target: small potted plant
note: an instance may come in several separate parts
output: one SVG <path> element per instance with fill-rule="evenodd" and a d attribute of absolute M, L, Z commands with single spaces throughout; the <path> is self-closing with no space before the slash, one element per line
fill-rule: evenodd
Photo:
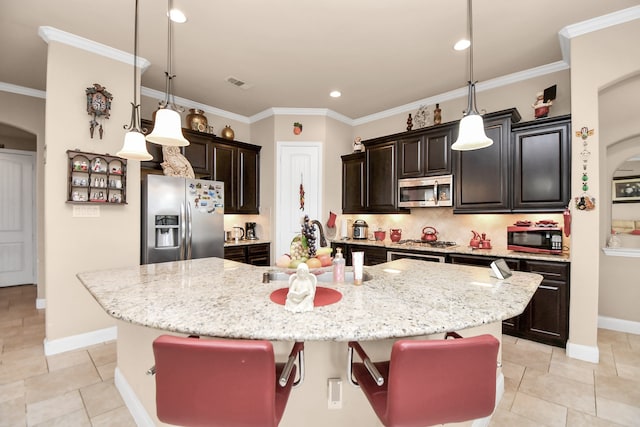
<path fill-rule="evenodd" d="M 302 130 L 303 127 L 301 123 L 297 122 L 294 122 L 293 127 L 293 132 L 296 136 L 297 135 L 301 134 Z"/>

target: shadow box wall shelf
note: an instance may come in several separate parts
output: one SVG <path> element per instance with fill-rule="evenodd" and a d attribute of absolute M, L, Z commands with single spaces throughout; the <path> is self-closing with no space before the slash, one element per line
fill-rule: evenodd
<path fill-rule="evenodd" d="M 95 203 L 110 204 L 126 204 L 126 170 L 127 160 L 122 158 L 105 154 L 99 154 L 68 150 L 68 186 L 67 203 L 80 204 L 91 204 Z"/>

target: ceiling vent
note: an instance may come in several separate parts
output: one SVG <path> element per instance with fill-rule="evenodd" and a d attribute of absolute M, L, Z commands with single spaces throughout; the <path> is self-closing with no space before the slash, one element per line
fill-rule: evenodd
<path fill-rule="evenodd" d="M 239 88 L 246 90 L 252 87 L 252 85 L 232 76 L 230 76 L 226 78 L 227 82 Z"/>

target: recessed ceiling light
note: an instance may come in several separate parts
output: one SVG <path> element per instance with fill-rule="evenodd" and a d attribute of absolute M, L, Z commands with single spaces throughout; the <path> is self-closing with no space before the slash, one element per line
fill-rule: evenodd
<path fill-rule="evenodd" d="M 341 92 L 336 90 L 330 92 L 330 96 L 334 98 L 337 98 L 341 96 Z"/>
<path fill-rule="evenodd" d="M 462 39 L 455 43 L 454 48 L 455 50 L 460 51 L 467 49 L 470 45 L 470 41 L 466 39 Z"/>
<path fill-rule="evenodd" d="M 176 23 L 183 23 L 187 21 L 187 19 L 183 12 L 177 9 L 171 9 L 169 13 L 169 16 L 172 21 Z"/>

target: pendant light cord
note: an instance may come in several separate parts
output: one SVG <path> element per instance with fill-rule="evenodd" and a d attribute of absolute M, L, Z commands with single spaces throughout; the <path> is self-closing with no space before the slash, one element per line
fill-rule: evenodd
<path fill-rule="evenodd" d="M 467 115 L 478 114 L 476 103 L 475 90 L 475 85 L 476 83 L 473 78 L 473 54 L 474 44 L 473 40 L 472 7 L 472 0 L 467 0 L 468 5 L 467 9 L 468 15 L 467 22 L 468 20 L 469 47 L 469 70 L 468 93 L 468 105 L 467 110 L 464 115 L 467 116 Z"/>
<path fill-rule="evenodd" d="M 124 125 L 123 127 L 129 131 L 135 131 L 143 133 L 141 129 L 141 124 L 139 111 L 140 105 L 138 102 L 138 59 L 138 25 L 139 5 L 139 1 L 135 0 L 134 29 L 134 43 L 133 76 L 133 102 L 131 102 L 132 108 L 131 120 L 129 126 Z"/>
<path fill-rule="evenodd" d="M 166 96 L 164 102 L 164 108 L 171 108 L 176 109 L 172 105 L 176 102 L 173 98 L 172 85 L 172 81 L 175 76 L 172 71 L 172 23 L 170 15 L 172 8 L 172 0 L 168 0 L 167 13 L 167 38 L 168 36 L 167 45 L 167 71 L 165 71 L 166 79 L 166 89 L 165 87 Z"/>

